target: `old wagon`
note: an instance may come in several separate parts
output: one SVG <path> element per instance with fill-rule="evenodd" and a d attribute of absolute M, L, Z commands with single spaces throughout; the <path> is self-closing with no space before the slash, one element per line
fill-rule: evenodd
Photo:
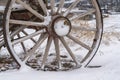
<path fill-rule="evenodd" d="M 48 68 L 51 68 L 57 70 L 76 69 L 74 68 L 86 67 L 91 61 L 95 55 L 99 47 L 101 41 L 103 28 L 102 19 L 100 8 L 97 0 L 0 0 L 0 7 L 1 19 L 1 23 L 2 25 L 0 31 L 0 36 L 1 38 L 0 43 L 0 47 L 6 46 L 10 54 L 17 64 L 18 64 L 19 68 L 26 68 L 30 67 L 35 69 L 38 68 L 44 70 L 51 70 Z"/>

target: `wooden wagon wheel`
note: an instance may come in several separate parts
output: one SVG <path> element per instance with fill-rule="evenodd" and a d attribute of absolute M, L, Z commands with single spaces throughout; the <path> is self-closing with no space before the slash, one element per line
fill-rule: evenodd
<path fill-rule="evenodd" d="M 72 64 L 71 68 L 77 68 L 82 66 L 86 67 L 88 65 L 95 55 L 97 51 L 101 41 L 103 28 L 102 25 L 102 19 L 100 9 L 97 0 L 86 0 L 86 2 L 84 5 L 83 0 L 68 0 L 70 1 L 62 0 L 57 0 L 59 1 L 53 0 L 48 0 L 45 4 L 43 0 L 35 0 L 36 3 L 30 3 L 29 0 L 9 0 L 5 10 L 4 21 L 4 35 L 6 44 L 9 51 L 12 56 L 21 68 L 26 66 L 30 66 L 33 68 L 37 66 L 38 65 L 41 69 L 45 69 L 49 64 L 52 65 L 56 66 L 57 68 L 62 70 L 66 63 L 70 62 Z M 20 12 L 16 11 L 12 10 L 14 4 L 22 5 L 20 6 L 24 7 L 24 10 L 20 10 Z M 81 25 L 81 21 L 89 23 L 89 26 Z M 16 12 L 19 17 L 15 18 L 12 18 L 11 15 L 16 13 Z M 31 19 L 26 19 L 26 17 L 22 16 L 19 15 L 24 15 L 23 13 L 27 14 L 27 16 L 30 16 Z M 13 30 L 12 34 L 10 29 L 14 29 Z M 14 30 L 15 26 L 17 29 Z M 34 19 L 32 18 L 31 18 L 33 15 Z"/>

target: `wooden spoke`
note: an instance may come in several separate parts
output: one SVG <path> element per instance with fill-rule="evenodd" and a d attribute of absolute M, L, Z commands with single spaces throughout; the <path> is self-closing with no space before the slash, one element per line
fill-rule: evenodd
<path fill-rule="evenodd" d="M 20 33 L 20 31 L 21 31 L 26 28 L 22 26 L 20 27 L 19 27 L 14 31 L 10 34 L 12 38 L 16 35 Z"/>
<path fill-rule="evenodd" d="M 92 9 L 88 10 L 88 11 L 78 15 L 74 16 L 71 18 L 69 19 L 72 20 L 77 20 L 88 15 L 95 13 L 96 10 L 95 9 Z"/>
<path fill-rule="evenodd" d="M 76 64 L 77 67 L 79 64 L 75 56 L 67 44 L 64 38 L 62 37 L 60 37 L 60 39 L 66 49 Z"/>
<path fill-rule="evenodd" d="M 76 43 L 80 45 L 88 50 L 90 50 L 91 52 L 92 48 L 82 42 L 69 34 L 68 36 L 67 34 L 67 37 L 74 41 Z"/>
<path fill-rule="evenodd" d="M 44 2 L 42 1 L 44 0 L 38 0 L 39 3 L 45 15 L 47 15 L 48 11 Z"/>
<path fill-rule="evenodd" d="M 30 35 L 28 33 L 23 30 L 22 32 L 27 36 Z M 36 39 L 35 41 L 34 38 L 31 38 L 31 40 L 35 43 L 36 43 Z"/>
<path fill-rule="evenodd" d="M 46 34 L 41 34 L 41 35 L 39 39 L 36 44 L 37 45 L 34 45 L 32 49 L 27 52 L 29 54 L 27 54 L 25 59 L 24 62 L 25 63 L 34 53 L 35 55 L 35 51 L 39 48 L 37 47 L 41 47 L 39 46 L 47 39 L 48 35 Z"/>
<path fill-rule="evenodd" d="M 21 45 L 25 53 L 26 55 L 27 53 L 25 46 L 23 42 L 21 42 Z M 19 39 L 21 37 L 19 33 L 18 36 Z"/>
<path fill-rule="evenodd" d="M 55 14 L 55 0 L 50 0 L 51 8 L 51 13 L 54 14 Z"/>
<path fill-rule="evenodd" d="M 47 59 L 48 53 L 49 55 L 49 51 L 52 41 L 52 37 L 49 36 L 48 39 L 46 47 L 45 52 L 43 56 L 43 59 L 41 64 L 41 68 L 44 69 L 45 63 Z"/>
<path fill-rule="evenodd" d="M 57 13 L 61 13 L 64 5 L 65 0 L 60 0 L 60 2 L 59 6 L 57 10 Z"/>
<path fill-rule="evenodd" d="M 23 27 L 18 27 L 15 31 L 11 33 L 11 38 L 12 38 L 16 35 L 18 35 L 20 31 L 21 31 L 25 28 Z M 1 47 L 5 44 L 4 40 L 1 40 L 0 43 L 0 47 Z"/>
<path fill-rule="evenodd" d="M 26 40 L 31 39 L 31 38 L 43 33 L 43 31 L 38 31 L 32 34 L 29 34 L 29 35 L 21 38 L 13 41 L 12 44 L 14 45 L 22 42 Z"/>
<path fill-rule="evenodd" d="M 36 22 L 28 21 L 16 20 L 14 20 L 10 19 L 10 23 L 12 24 L 16 24 L 28 26 L 45 26 L 45 23 Z"/>
<path fill-rule="evenodd" d="M 13 33 L 12 31 L 11 37 L 13 37 L 19 33 L 19 32 L 28 27 L 29 26 L 23 26 L 17 25 L 19 26 Z M 37 19 L 33 16 L 32 16 L 29 21 L 33 20 L 33 21 Z M 9 27 L 11 28 L 15 25 L 11 26 Z M 13 21 L 12 20 L 12 22 L 13 22 Z"/>
<path fill-rule="evenodd" d="M 76 5 L 82 0 L 75 0 L 68 8 L 63 15 L 63 16 L 67 16 L 74 7 L 75 9 Z"/>
<path fill-rule="evenodd" d="M 60 56 L 60 52 L 59 43 L 59 39 L 58 38 L 54 38 L 54 41 L 56 53 L 57 56 L 56 57 L 58 63 L 59 69 L 61 69 L 61 65 Z"/>
<path fill-rule="evenodd" d="M 16 0 L 16 2 L 22 5 L 22 6 L 33 14 L 37 17 L 42 20 L 44 20 L 44 17 L 39 13 L 35 10 L 33 9 L 27 4 L 21 0 Z"/>

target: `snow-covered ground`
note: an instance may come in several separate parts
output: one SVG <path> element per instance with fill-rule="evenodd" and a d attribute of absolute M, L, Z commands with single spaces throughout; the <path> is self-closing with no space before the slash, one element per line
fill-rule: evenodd
<path fill-rule="evenodd" d="M 105 18 L 104 21 L 104 33 L 102 43 L 98 52 L 94 59 L 91 63 L 90 65 L 96 66 L 100 65 L 103 67 L 97 68 L 84 68 L 76 69 L 71 71 L 51 72 L 35 71 L 31 70 L 31 71 L 18 70 L 2 72 L 0 74 L 0 80 L 120 80 L 120 60 L 119 62 L 120 56 L 120 24 L 120 15 L 109 15 L 109 17 Z"/>

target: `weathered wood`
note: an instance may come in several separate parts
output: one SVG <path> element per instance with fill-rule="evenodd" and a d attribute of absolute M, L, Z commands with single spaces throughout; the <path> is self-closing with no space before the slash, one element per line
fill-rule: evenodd
<path fill-rule="evenodd" d="M 0 4 L 1 6 L 5 6 L 6 5 L 8 0 L 0 0 Z"/>

